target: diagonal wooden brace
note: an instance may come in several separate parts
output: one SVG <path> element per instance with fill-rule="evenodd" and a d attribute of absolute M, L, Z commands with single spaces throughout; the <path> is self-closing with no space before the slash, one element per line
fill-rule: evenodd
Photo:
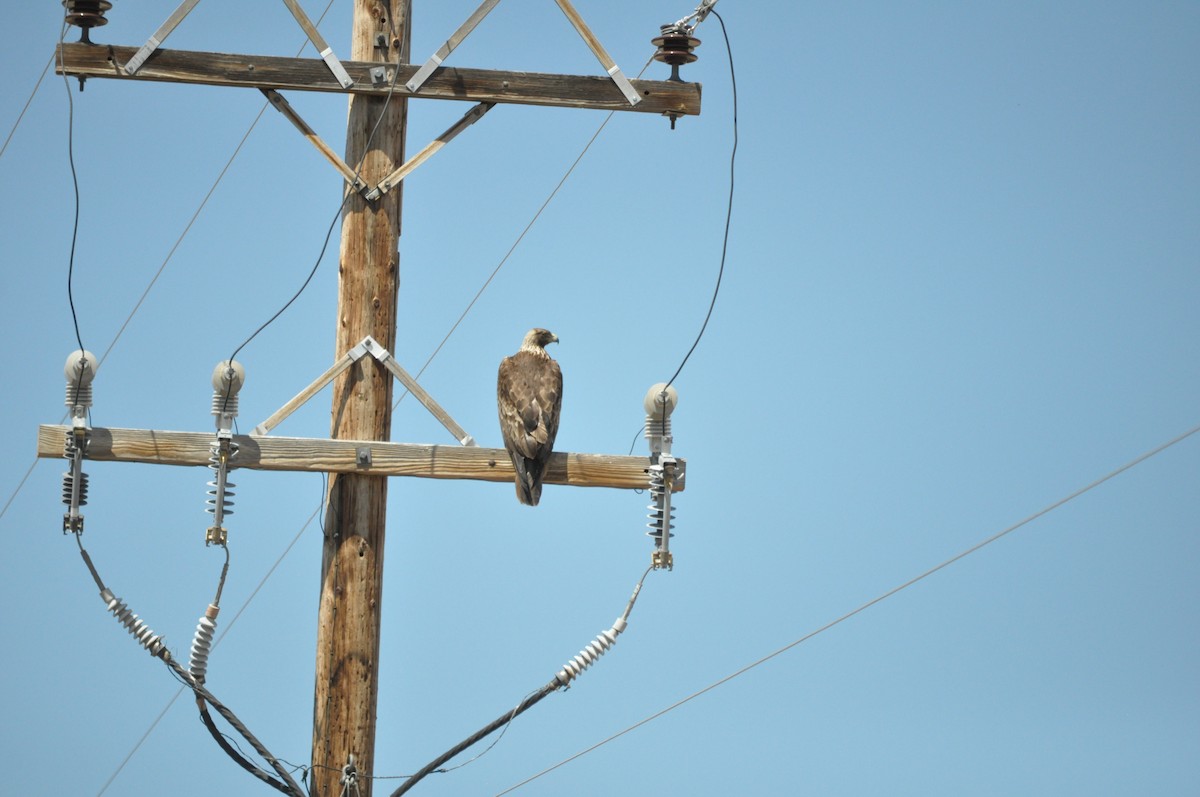
<path fill-rule="evenodd" d="M 557 4 L 597 58 L 608 74 L 620 89 L 631 105 L 637 105 L 642 98 L 587 25 L 569 0 L 556 0 Z"/>
<path fill-rule="evenodd" d="M 335 77 L 343 88 L 349 88 L 354 82 L 315 26 L 299 4 L 298 0 L 283 0 Z"/>
<path fill-rule="evenodd" d="M 284 115 L 343 176 L 353 191 L 362 192 L 368 187 L 357 173 L 336 154 L 307 124 L 292 107 L 282 95 L 272 89 L 259 89 L 273 107 Z"/>
<path fill-rule="evenodd" d="M 455 32 L 425 63 L 405 85 L 411 91 L 415 93 L 434 71 L 494 8 L 501 0 L 484 0 L 481 4 Z"/>
<path fill-rule="evenodd" d="M 492 108 L 496 103 L 481 102 L 466 112 L 463 117 L 432 142 L 386 177 L 373 189 L 364 195 L 367 200 L 373 201 L 396 186 L 409 174 L 431 157 L 466 128 L 473 124 Z"/>
<path fill-rule="evenodd" d="M 200 0 L 184 0 L 181 4 L 124 66 L 124 71 L 129 75 L 134 75 L 159 46 L 193 9 Z"/>
<path fill-rule="evenodd" d="M 461 428 L 436 401 L 397 363 L 392 355 L 368 335 L 357 345 L 345 354 L 331 367 L 300 393 L 254 429 L 253 435 L 265 435 L 331 382 L 344 371 L 364 356 L 371 355 L 394 375 L 463 446 L 477 446 L 475 439 Z"/>

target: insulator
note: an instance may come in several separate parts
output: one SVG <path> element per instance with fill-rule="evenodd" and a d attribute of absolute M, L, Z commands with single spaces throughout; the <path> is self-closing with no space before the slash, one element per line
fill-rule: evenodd
<path fill-rule="evenodd" d="M 231 445 L 224 453 L 218 445 L 214 445 L 211 450 L 209 466 L 214 473 L 214 479 L 206 484 L 209 488 L 206 511 L 214 516 L 214 526 L 210 529 L 208 542 L 223 543 L 223 539 L 213 539 L 213 530 L 223 531 L 222 527 L 225 515 L 232 515 L 234 502 L 230 499 L 236 494 L 232 491 L 237 485 L 228 480 L 228 457 L 236 453 L 236 446 Z"/>
<path fill-rule="evenodd" d="M 661 466 L 653 466 L 648 469 L 650 477 L 649 486 L 653 502 L 646 507 L 650 510 L 647 535 L 655 539 L 657 544 L 661 545 L 664 526 L 668 532 L 668 539 L 674 536 L 671 531 L 675 517 L 673 505 L 670 509 L 669 517 L 666 513 L 666 490 L 664 470 Z"/>
<path fill-rule="evenodd" d="M 693 63 L 697 58 L 693 51 L 702 41 L 689 35 L 686 29 L 678 24 L 661 26 L 661 35 L 652 39 L 651 43 L 658 48 L 653 55 L 653 59 L 667 64 L 672 68 L 668 81 L 683 82 L 679 72 L 680 65 Z M 675 124 L 680 114 L 667 111 L 664 115 L 669 116 L 671 129 L 675 129 Z"/>
<path fill-rule="evenodd" d="M 91 407 L 93 402 L 92 391 L 93 387 L 90 383 L 83 385 L 68 382 L 66 389 L 65 406 L 72 408 L 78 407 L 87 408 Z"/>
<path fill-rule="evenodd" d="M 700 40 L 689 35 L 686 30 L 675 25 L 663 25 L 661 29 L 661 35 L 652 39 L 651 43 L 658 48 L 653 56 L 654 60 L 673 66 L 672 79 L 679 80 L 677 68 L 681 65 L 695 62 L 698 58 L 693 52 L 695 48 L 701 44 Z"/>
<path fill-rule="evenodd" d="M 208 658 L 212 647 L 216 624 L 215 620 L 219 609 L 216 605 L 210 605 L 205 615 L 200 618 L 191 647 L 189 662 L 189 670 L 195 680 L 200 684 L 205 683 Z"/>
<path fill-rule="evenodd" d="M 81 472 L 77 481 L 73 473 L 68 471 L 63 473 L 62 500 L 65 505 L 79 507 L 87 504 L 89 477 L 87 473 Z M 76 482 L 78 482 L 78 492 L 75 491 Z"/>
<path fill-rule="evenodd" d="M 84 518 L 78 509 L 87 503 L 89 476 L 82 471 L 82 454 L 79 449 L 75 432 L 66 432 L 64 448 L 64 457 L 70 462 L 70 470 L 63 473 L 62 492 L 62 500 L 68 509 L 63 518 L 63 533 L 83 533 Z"/>
<path fill-rule="evenodd" d="M 90 43 L 89 33 L 91 28 L 105 25 L 108 21 L 104 16 L 105 12 L 112 8 L 112 3 L 107 0 L 62 0 L 62 4 L 66 10 L 66 23 L 81 28 L 81 42 Z"/>
<path fill-rule="evenodd" d="M 578 654 L 570 660 L 556 676 L 560 686 L 566 686 L 594 663 L 602 655 L 615 644 L 617 637 L 627 625 L 625 618 L 618 618 L 613 627 L 599 635 Z"/>
<path fill-rule="evenodd" d="M 159 656 L 165 647 L 161 636 L 154 633 L 139 616 L 131 612 L 125 603 L 113 595 L 109 590 L 105 589 L 100 596 L 106 603 L 108 609 L 139 643 L 153 656 Z"/>
<path fill-rule="evenodd" d="M 219 418 L 224 415 L 232 417 L 238 415 L 239 403 L 239 396 L 235 394 L 227 396 L 225 393 L 215 391 L 212 400 L 212 414 Z"/>

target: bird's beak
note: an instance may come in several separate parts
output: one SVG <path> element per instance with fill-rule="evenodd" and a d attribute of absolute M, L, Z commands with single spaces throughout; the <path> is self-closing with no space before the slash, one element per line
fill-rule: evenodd
<path fill-rule="evenodd" d="M 560 342 L 559 341 L 559 337 L 556 335 L 552 335 L 552 339 L 551 342 L 556 343 Z"/>

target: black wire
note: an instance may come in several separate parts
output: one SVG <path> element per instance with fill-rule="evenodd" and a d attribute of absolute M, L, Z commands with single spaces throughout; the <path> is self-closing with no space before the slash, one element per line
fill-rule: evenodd
<path fill-rule="evenodd" d="M 358 184 L 361 171 L 374 138 L 385 116 L 393 96 L 401 65 L 398 59 L 389 88 L 379 115 L 368 136 L 363 148 L 363 153 L 356 168 L 353 179 L 344 192 L 343 198 L 328 228 L 319 254 L 305 281 L 292 297 L 273 315 L 236 348 L 230 358 L 231 362 L 242 349 L 285 312 L 299 297 L 309 285 L 316 273 L 325 255 L 334 229 L 338 221 L 342 217 L 346 204 L 355 192 L 354 186 Z M 230 395 L 227 391 L 226 403 Z"/>
<path fill-rule="evenodd" d="M 556 678 L 535 692 L 526 697 L 515 709 L 508 711 L 464 740 L 430 762 L 414 774 L 403 784 L 392 793 L 390 797 L 400 797 L 426 776 L 438 770 L 442 765 L 496 730 L 507 724 L 561 686 Z"/>
<path fill-rule="evenodd" d="M 710 9 L 710 13 L 717 18 L 720 23 L 727 50 L 730 69 L 733 104 L 733 145 L 730 157 L 730 178 L 728 203 L 719 271 L 711 302 L 707 313 L 698 335 L 674 374 L 666 384 L 669 388 L 681 372 L 702 338 L 713 312 L 720 288 L 725 266 L 734 196 L 734 169 L 738 142 L 737 125 L 737 89 L 731 47 L 723 18 L 714 10 Z"/>
<path fill-rule="evenodd" d="M 69 78 L 64 72 L 63 78 L 68 100 L 68 159 L 73 187 L 74 211 L 68 269 L 67 287 L 68 301 L 72 318 L 76 340 L 80 350 L 84 350 L 73 295 L 73 273 L 80 215 L 80 195 L 76 170 L 73 154 L 73 100 Z M 67 23 L 64 19 L 60 34 L 59 41 L 60 67 L 62 67 L 61 56 Z M 82 367 L 79 379 L 82 379 Z"/>
<path fill-rule="evenodd" d="M 208 730 L 213 738 L 227 755 L 244 769 L 271 787 L 286 794 L 294 793 L 287 785 L 277 780 L 245 758 L 236 747 L 216 726 L 208 711 L 207 707 L 203 698 L 197 695 L 196 700 L 202 722 Z"/>
<path fill-rule="evenodd" d="M 253 747 L 255 751 L 267 761 L 283 781 L 281 791 L 297 797 L 305 797 L 303 792 L 280 763 L 233 713 L 178 663 L 170 656 L 169 652 L 163 651 L 161 659 L 179 679 L 194 692 L 198 699 L 211 706 Z M 266 775 L 267 780 L 275 781 L 270 775 Z M 217 736 L 222 735 L 217 731 Z"/>

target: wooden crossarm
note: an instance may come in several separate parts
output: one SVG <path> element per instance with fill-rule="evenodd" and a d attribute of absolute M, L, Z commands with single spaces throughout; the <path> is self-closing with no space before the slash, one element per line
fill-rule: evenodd
<path fill-rule="evenodd" d="M 701 109 L 701 85 L 687 82 L 634 80 L 630 83 L 643 100 L 633 106 L 608 76 L 578 76 L 442 67 L 434 73 L 415 95 L 404 84 L 418 71 L 415 65 L 401 65 L 394 85 L 391 72 L 397 67 L 376 62 L 350 61 L 342 62 L 354 85 L 343 89 L 323 60 L 253 55 L 244 55 L 158 49 L 132 77 L 121 68 L 137 51 L 131 47 L 62 43 L 55 71 L 73 76 L 274 89 L 350 93 L 385 96 L 391 87 L 396 96 L 480 102 L 522 104 L 697 116 Z M 384 80 L 374 81 L 371 70 L 385 70 Z"/>
<path fill-rule="evenodd" d="M 513 467 L 504 449 L 461 446 L 237 435 L 232 440 L 239 450 L 231 462 L 232 467 L 257 470 L 318 472 L 508 482 L 513 480 Z M 193 466 L 208 466 L 214 436 L 210 433 L 144 430 L 98 427 L 91 429 L 85 460 Z M 549 484 L 626 489 L 646 489 L 648 457 L 556 452 L 549 461 L 544 483 Z M 37 455 L 41 458 L 63 458 L 63 440 L 70 427 L 59 425 L 39 425 Z M 677 478 L 675 492 L 684 490 L 684 478 Z M 363 464 L 362 449 L 369 451 L 369 464 Z M 683 459 L 678 472 L 683 473 Z"/>

